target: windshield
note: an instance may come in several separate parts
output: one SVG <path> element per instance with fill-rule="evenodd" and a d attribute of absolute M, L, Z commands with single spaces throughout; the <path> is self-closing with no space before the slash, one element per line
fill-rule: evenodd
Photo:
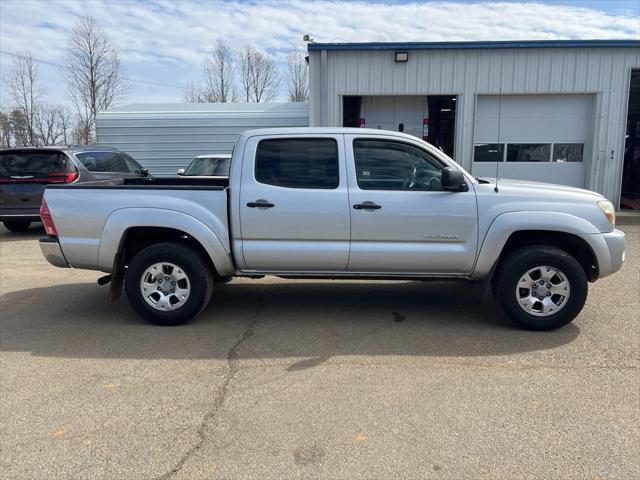
<path fill-rule="evenodd" d="M 68 157 L 63 153 L 55 151 L 9 151 L 7 152 L 0 152 L 0 177 L 5 178 L 24 176 L 43 175 L 48 175 L 54 173 L 66 173 L 71 170 Z"/>
<path fill-rule="evenodd" d="M 230 168 L 230 158 L 195 158 L 185 171 L 185 175 L 196 176 L 228 176 Z"/>

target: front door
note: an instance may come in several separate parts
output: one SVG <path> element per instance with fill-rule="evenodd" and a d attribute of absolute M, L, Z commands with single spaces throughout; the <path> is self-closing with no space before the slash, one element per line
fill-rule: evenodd
<path fill-rule="evenodd" d="M 342 135 L 307 135 L 298 137 L 268 136 L 251 137 L 247 143 L 243 157 L 242 176 L 239 211 L 244 265 L 241 270 L 268 272 L 337 272 L 346 270 L 349 251 L 350 223 L 349 205 Z"/>
<path fill-rule="evenodd" d="M 345 145 L 348 161 L 352 228 L 350 257 L 347 271 L 395 274 L 466 274 L 471 272 L 475 259 L 477 243 L 477 210 L 473 186 L 466 192 L 449 192 L 442 189 L 440 182 L 442 169 L 447 165 L 420 143 L 394 137 L 345 135 Z"/>

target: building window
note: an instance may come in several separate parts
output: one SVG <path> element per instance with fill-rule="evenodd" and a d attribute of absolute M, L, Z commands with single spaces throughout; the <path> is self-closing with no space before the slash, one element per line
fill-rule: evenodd
<path fill-rule="evenodd" d="M 255 177 L 258 182 L 281 187 L 315 189 L 334 189 L 338 187 L 339 182 L 338 149 L 336 140 L 324 138 L 289 138 L 287 139 L 272 139 L 260 141 L 257 148 L 255 170 Z"/>
<path fill-rule="evenodd" d="M 525 144 L 516 143 L 512 144 L 507 144 L 507 149 L 506 162 L 550 162 L 551 144 L 533 144 L 529 143 Z"/>
<path fill-rule="evenodd" d="M 553 146 L 553 162 L 563 163 L 568 162 L 583 162 L 583 156 L 584 144 L 580 143 L 555 143 Z"/>
<path fill-rule="evenodd" d="M 504 145 L 502 144 L 478 143 L 474 147 L 474 161 L 479 162 L 499 162 L 503 161 Z"/>

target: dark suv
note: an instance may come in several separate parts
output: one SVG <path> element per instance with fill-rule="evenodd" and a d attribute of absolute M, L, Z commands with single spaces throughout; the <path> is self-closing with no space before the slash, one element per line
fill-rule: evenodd
<path fill-rule="evenodd" d="M 0 220 L 10 231 L 22 231 L 27 229 L 31 222 L 40 221 L 39 210 L 43 193 L 47 184 L 73 183 L 148 176 L 148 171 L 128 155 L 111 147 L 93 146 L 78 146 L 76 147 L 29 147 L 5 149 L 0 150 Z"/>

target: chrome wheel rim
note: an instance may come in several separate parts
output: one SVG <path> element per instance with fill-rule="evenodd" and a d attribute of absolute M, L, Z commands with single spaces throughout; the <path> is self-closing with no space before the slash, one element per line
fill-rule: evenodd
<path fill-rule="evenodd" d="M 173 311 L 178 309 L 186 303 L 190 295 L 191 288 L 191 284 L 188 277 L 182 268 L 170 262 L 158 262 L 147 268 L 142 275 L 140 282 L 140 291 L 147 304 L 159 311 Z"/>
<path fill-rule="evenodd" d="M 549 266 L 539 266 L 530 269 L 521 277 L 515 290 L 516 299 L 520 307 L 527 313 L 534 316 L 545 317 L 558 313 L 567 303 L 570 296 L 570 284 L 565 274 L 557 268 Z"/>

